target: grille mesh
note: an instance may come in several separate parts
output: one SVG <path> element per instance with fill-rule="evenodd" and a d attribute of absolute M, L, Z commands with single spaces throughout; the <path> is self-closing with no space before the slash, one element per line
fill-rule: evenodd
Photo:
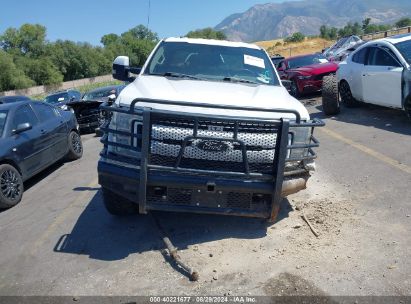
<path fill-rule="evenodd" d="M 186 144 L 179 167 L 193 169 L 222 171 L 245 172 L 245 163 L 242 150 L 244 145 L 249 166 L 251 172 L 261 173 L 272 172 L 277 140 L 278 126 L 274 123 L 260 123 L 240 122 L 236 125 L 234 121 L 214 120 L 199 120 L 197 126 L 197 133 L 195 137 L 195 120 L 165 117 L 153 117 L 152 122 L 150 156 L 150 164 L 173 167 L 177 164 L 178 156 L 185 140 Z M 218 151 L 212 151 L 202 148 L 202 144 L 208 141 L 214 141 L 222 144 L 224 148 Z"/>

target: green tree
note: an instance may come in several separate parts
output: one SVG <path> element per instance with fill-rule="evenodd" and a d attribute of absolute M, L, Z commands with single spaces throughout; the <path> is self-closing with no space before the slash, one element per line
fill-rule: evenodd
<path fill-rule="evenodd" d="M 357 22 L 354 23 L 348 22 L 347 25 L 342 28 L 338 30 L 338 36 L 343 37 L 343 36 L 356 35 L 360 35 L 363 33 L 362 28 L 362 26 Z"/>
<path fill-rule="evenodd" d="M 143 65 L 152 50 L 158 41 L 158 35 L 141 24 L 119 35 L 113 33 L 105 35 L 100 39 L 104 47 L 93 46 L 88 43 L 76 43 L 72 41 L 57 40 L 56 42 L 47 42 L 46 37 L 46 27 L 36 24 L 25 24 L 18 28 L 9 28 L 0 34 L 1 66 L 0 70 L 1 76 L 1 90 L 28 87 L 36 84 L 41 85 L 56 84 L 64 80 L 65 81 L 98 76 L 110 73 L 113 59 L 120 54 L 129 56 L 133 65 Z"/>
<path fill-rule="evenodd" d="M 404 27 L 411 26 L 411 18 L 404 17 L 406 18 L 402 18 L 395 23 L 395 26 L 398 28 Z"/>
<path fill-rule="evenodd" d="M 71 41 L 65 41 L 59 40 L 50 45 L 48 49 L 48 54 L 53 63 L 64 76 L 64 81 L 98 76 L 99 75 L 110 73 L 111 67 L 111 61 L 105 55 L 103 48 L 93 46 L 87 43 L 75 43 Z"/>
<path fill-rule="evenodd" d="M 186 37 L 191 38 L 201 38 L 208 39 L 225 40 L 227 39 L 226 35 L 222 32 L 221 31 L 217 31 L 209 27 L 208 28 L 200 29 L 194 31 L 190 31 L 190 32 L 186 34 Z"/>
<path fill-rule="evenodd" d="M 35 85 L 35 82 L 26 76 L 23 71 L 19 70 L 16 66 L 13 61 L 12 56 L 0 49 L 0 91 L 5 91 L 9 90 L 20 89 L 30 87 Z"/>
<path fill-rule="evenodd" d="M 324 39 L 331 40 L 336 40 L 338 35 L 338 29 L 334 27 L 327 27 L 326 25 L 322 25 L 320 28 L 320 37 Z"/>
<path fill-rule="evenodd" d="M 112 33 L 104 35 L 101 39 L 101 43 L 105 46 L 109 46 L 107 45 L 113 44 L 118 42 L 120 38 L 117 34 Z"/>
<path fill-rule="evenodd" d="M 362 23 L 362 28 L 364 32 L 370 24 L 371 22 L 371 18 L 367 18 L 363 20 Z"/>
<path fill-rule="evenodd" d="M 40 58 L 42 59 L 32 60 L 28 63 L 28 68 L 26 74 L 29 77 L 33 80 L 39 85 L 47 85 L 58 84 L 63 81 L 63 76 L 60 71 L 56 68 L 50 59 L 46 58 Z"/>
<path fill-rule="evenodd" d="M 154 42 L 156 42 L 159 40 L 157 34 L 153 32 L 143 25 L 139 25 L 133 28 L 122 34 L 121 35 L 121 36 L 126 35 L 130 35 L 134 38 L 138 40 L 146 40 Z"/>
<path fill-rule="evenodd" d="M 297 32 L 292 35 L 284 39 L 284 40 L 286 43 L 293 42 L 299 42 L 304 41 L 305 37 L 305 35 L 300 32 Z"/>
<path fill-rule="evenodd" d="M 123 33 L 119 36 L 113 34 L 109 34 L 102 37 L 101 41 L 104 45 L 104 49 L 103 52 L 106 58 L 111 62 L 116 56 L 121 55 L 129 56 L 131 65 L 142 66 L 145 62 L 150 53 L 159 40 L 157 34 L 151 31 L 142 25 L 139 25 Z"/>
<path fill-rule="evenodd" d="M 0 36 L 0 46 L 6 51 L 12 53 L 21 54 L 30 56 L 35 57 L 42 55 L 46 44 L 46 29 L 44 26 L 37 24 L 23 24 L 19 29 L 11 28 L 6 29 L 3 35 Z"/>
<path fill-rule="evenodd" d="M 364 33 L 367 34 L 384 31 L 390 30 L 392 27 L 393 26 L 386 24 L 388 25 L 380 24 L 381 25 L 374 24 L 370 24 L 364 29 Z"/>

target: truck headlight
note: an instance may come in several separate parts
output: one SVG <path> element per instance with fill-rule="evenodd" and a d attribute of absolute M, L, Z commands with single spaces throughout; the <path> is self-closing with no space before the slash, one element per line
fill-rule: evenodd
<path fill-rule="evenodd" d="M 310 144 L 311 140 L 311 127 L 290 127 L 289 140 L 289 144 L 296 145 L 306 144 Z M 315 169 L 315 166 L 306 166 L 306 164 L 311 163 L 310 161 L 304 161 L 300 161 L 288 162 L 286 164 L 286 171 L 291 171 L 300 168 L 305 168 L 310 171 Z M 308 156 L 309 154 L 308 148 L 297 148 L 293 149 L 290 149 L 287 154 L 287 158 L 302 158 Z"/>
<path fill-rule="evenodd" d="M 137 134 L 141 134 L 142 128 L 142 121 L 134 124 L 134 127 L 132 131 L 132 121 L 141 117 L 135 115 L 125 114 L 126 113 L 113 112 L 113 114 L 110 121 L 109 128 L 112 129 L 129 133 L 129 135 L 121 134 L 117 134 L 109 132 L 107 141 L 129 146 L 133 148 L 141 147 L 141 140 L 134 138 L 132 143 L 131 141 L 131 133 Z M 110 145 L 108 147 L 108 151 L 116 153 L 124 156 L 133 157 L 138 157 L 140 153 L 134 150 L 125 147 L 121 147 Z"/>

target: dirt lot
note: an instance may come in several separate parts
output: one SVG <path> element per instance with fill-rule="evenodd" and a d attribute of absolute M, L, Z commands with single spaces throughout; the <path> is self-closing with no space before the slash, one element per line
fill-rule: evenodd
<path fill-rule="evenodd" d="M 92 135 L 83 136 L 85 152 L 82 159 L 75 162 L 58 164 L 27 183 L 23 200 L 18 206 L 0 213 L 0 295 L 62 295 L 73 296 L 96 295 L 346 295 L 411 295 L 411 157 L 411 124 L 402 112 L 374 107 L 346 109 L 337 117 L 324 118 L 318 105 L 319 98 L 315 96 L 304 99 L 313 116 L 326 119 L 327 127 L 317 131 L 322 146 L 318 150 L 317 170 L 310 180 L 308 189 L 284 200 L 278 221 L 272 225 L 261 220 L 233 217 L 155 212 L 153 216 L 159 220 L 175 245 L 179 248 L 181 258 L 200 273 L 200 281 L 192 282 L 170 261 L 151 216 L 137 216 L 118 218 L 109 215 L 102 205 L 96 171 L 100 142 Z M 304 213 L 320 236 L 315 236 L 301 217 Z"/>

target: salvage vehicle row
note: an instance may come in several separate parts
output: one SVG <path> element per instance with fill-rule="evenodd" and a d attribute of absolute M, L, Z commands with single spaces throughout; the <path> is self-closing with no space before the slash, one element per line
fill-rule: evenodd
<path fill-rule="evenodd" d="M 323 91 L 323 104 L 324 112 L 329 115 L 337 114 L 340 109 L 340 99 L 346 106 L 353 107 L 360 105 L 362 102 L 367 103 L 404 110 L 407 115 L 411 117 L 411 73 L 410 69 L 411 61 L 411 34 L 390 37 L 368 42 L 360 47 L 348 57 L 345 61 L 340 63 L 335 77 L 331 77 L 325 80 Z"/>

